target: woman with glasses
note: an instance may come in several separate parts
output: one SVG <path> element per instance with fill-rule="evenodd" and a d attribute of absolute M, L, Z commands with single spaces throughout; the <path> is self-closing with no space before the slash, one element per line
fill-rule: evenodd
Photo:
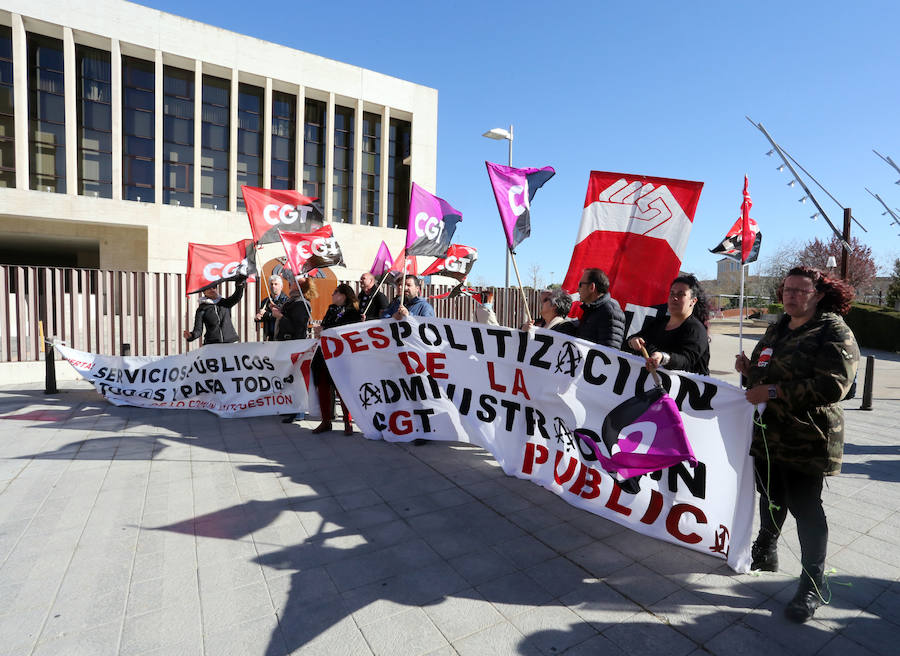
<path fill-rule="evenodd" d="M 760 493 L 760 532 L 751 549 L 752 570 L 776 571 L 778 566 L 776 544 L 789 510 L 796 520 L 801 552 L 802 571 L 798 590 L 785 609 L 786 618 L 801 623 L 810 619 L 822 601 L 828 529 L 821 498 L 824 477 L 840 473 L 843 447 L 843 412 L 840 403 L 850 389 L 857 370 L 859 352 L 854 336 L 841 317 L 848 312 L 855 292 L 845 282 L 826 277 L 818 269 L 797 266 L 789 271 L 777 293 L 784 306 L 784 315 L 768 329 L 749 359 L 742 353 L 736 356 L 735 369 L 747 379 L 746 399 L 755 405 L 766 403 L 759 422 L 755 422 L 750 454 L 754 456 L 757 486 Z"/>
<path fill-rule="evenodd" d="M 661 366 L 671 370 L 681 370 L 704 375 L 709 375 L 709 338 L 707 330 L 708 318 L 707 299 L 696 277 L 690 274 L 678 277 L 672 282 L 668 299 L 668 315 L 656 318 L 639 331 L 628 338 L 627 344 L 635 353 L 641 353 L 642 346 L 648 351 L 647 368 L 652 371 Z"/>
<path fill-rule="evenodd" d="M 314 375 L 322 421 L 317 427 L 312 430 L 312 434 L 320 434 L 332 430 L 333 408 L 332 390 L 336 394 L 342 408 L 344 423 L 344 435 L 351 435 L 353 431 L 352 426 L 352 419 L 346 406 L 335 388 L 323 356 L 321 350 L 317 350 L 312 363 L 312 371 Z M 362 317 L 356 293 L 348 283 L 342 283 L 337 286 L 332 295 L 332 301 L 321 323 L 322 330 L 361 321 Z"/>
<path fill-rule="evenodd" d="M 568 335 L 574 336 L 577 328 L 571 321 L 567 320 L 568 315 L 571 310 L 572 302 L 571 296 L 562 288 L 557 288 L 541 294 L 540 315 L 539 323 L 532 321 L 525 322 L 520 329 L 526 331 L 537 325 L 541 327 Z"/>

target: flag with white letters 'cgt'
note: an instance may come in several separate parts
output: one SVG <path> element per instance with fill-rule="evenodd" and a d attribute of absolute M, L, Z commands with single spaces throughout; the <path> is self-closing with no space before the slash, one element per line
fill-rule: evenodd
<path fill-rule="evenodd" d="M 238 279 L 243 277 L 253 281 L 257 272 L 253 242 L 248 239 L 226 245 L 214 245 L 195 243 L 188 243 L 186 282 L 186 294 L 197 293 L 224 282 Z"/>

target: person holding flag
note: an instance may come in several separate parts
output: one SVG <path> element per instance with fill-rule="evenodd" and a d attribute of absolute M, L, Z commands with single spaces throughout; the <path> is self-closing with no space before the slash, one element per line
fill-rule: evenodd
<path fill-rule="evenodd" d="M 420 279 L 415 275 L 407 274 L 404 281 L 403 294 L 394 300 L 382 314 L 382 318 L 390 318 L 401 320 L 409 316 L 435 317 L 435 313 L 433 308 L 427 300 L 420 296 L 422 285 Z"/>
<path fill-rule="evenodd" d="M 388 304 L 387 298 L 384 293 L 379 290 L 375 276 L 370 272 L 366 272 L 361 275 L 360 280 L 360 292 L 358 296 L 359 306 L 361 310 L 365 311 L 364 320 L 371 320 L 380 318 L 387 308 Z"/>
<path fill-rule="evenodd" d="M 203 296 L 195 313 L 194 327 L 191 331 L 183 330 L 183 336 L 189 342 L 196 340 L 203 334 L 203 344 L 222 343 L 233 343 L 239 341 L 239 337 L 232 324 L 230 309 L 239 302 L 243 294 L 246 281 L 246 277 L 240 276 L 236 278 L 236 291 L 225 299 L 219 294 L 217 286 L 210 286 L 202 291 Z"/>
<path fill-rule="evenodd" d="M 272 313 L 273 306 L 283 306 L 290 298 L 282 292 L 283 280 L 280 275 L 274 274 L 269 277 L 269 287 L 270 293 L 262 301 L 255 316 L 255 322 L 262 325 L 264 341 L 273 341 L 275 338 L 275 329 L 276 319 Z"/>

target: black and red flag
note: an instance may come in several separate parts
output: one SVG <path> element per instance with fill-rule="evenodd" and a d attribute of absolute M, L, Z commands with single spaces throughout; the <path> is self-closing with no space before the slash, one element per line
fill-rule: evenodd
<path fill-rule="evenodd" d="M 234 280 L 243 278 L 253 280 L 257 273 L 253 243 L 248 239 L 226 245 L 214 245 L 194 243 L 188 243 L 186 286 L 186 294 L 196 293 L 230 280 Z"/>
<path fill-rule="evenodd" d="M 259 244 L 277 243 L 279 239 L 278 233 L 283 230 L 306 233 L 311 232 L 324 225 L 324 216 L 319 199 L 308 197 L 294 190 L 276 190 L 242 186 L 243 197 L 249 219 L 253 240 Z"/>
<path fill-rule="evenodd" d="M 332 225 L 326 225 L 310 233 L 300 233 L 281 231 L 280 236 L 288 258 L 288 264 L 296 276 L 304 276 L 316 269 L 345 264 L 339 244 L 332 234 Z"/>
<path fill-rule="evenodd" d="M 444 255 L 437 259 L 422 272 L 422 276 L 436 275 L 452 277 L 461 283 L 465 280 L 477 259 L 477 248 L 456 244 L 452 244 Z"/>
<path fill-rule="evenodd" d="M 734 224 L 720 243 L 712 249 L 709 249 L 711 253 L 718 254 L 745 264 L 758 260 L 762 237 L 757 222 L 748 215 L 752 206 L 749 191 L 749 185 L 748 176 L 745 177 L 741 215 Z"/>

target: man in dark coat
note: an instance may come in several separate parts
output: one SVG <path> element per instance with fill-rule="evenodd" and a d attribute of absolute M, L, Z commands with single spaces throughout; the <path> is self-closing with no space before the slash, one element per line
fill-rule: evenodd
<path fill-rule="evenodd" d="M 196 311 L 193 331 L 183 330 L 183 336 L 189 342 L 196 340 L 203 334 L 203 344 L 237 342 L 239 338 L 232 324 L 231 319 L 230 309 L 239 302 L 243 294 L 246 279 L 236 279 L 236 291 L 227 298 L 222 298 L 215 286 L 203 290 L 199 306 Z"/>
<path fill-rule="evenodd" d="M 609 295 L 609 279 L 603 270 L 596 268 L 588 268 L 583 271 L 578 288 L 583 314 L 576 331 L 576 336 L 598 344 L 619 349 L 623 343 L 625 328 L 625 316 L 617 301 Z"/>
<path fill-rule="evenodd" d="M 270 295 L 264 298 L 260 304 L 255 317 L 256 324 L 262 324 L 264 341 L 273 341 L 275 334 L 275 327 L 276 319 L 272 313 L 271 309 L 273 305 L 283 306 L 288 300 L 288 296 L 282 291 L 283 285 L 283 278 L 279 275 L 272 275 L 269 279 L 269 283 Z"/>
<path fill-rule="evenodd" d="M 380 319 L 389 304 L 386 296 L 382 291 L 377 291 L 377 282 L 373 274 L 369 273 L 363 273 L 360 278 L 360 291 L 358 295 L 359 309 L 365 312 L 364 320 Z"/>

